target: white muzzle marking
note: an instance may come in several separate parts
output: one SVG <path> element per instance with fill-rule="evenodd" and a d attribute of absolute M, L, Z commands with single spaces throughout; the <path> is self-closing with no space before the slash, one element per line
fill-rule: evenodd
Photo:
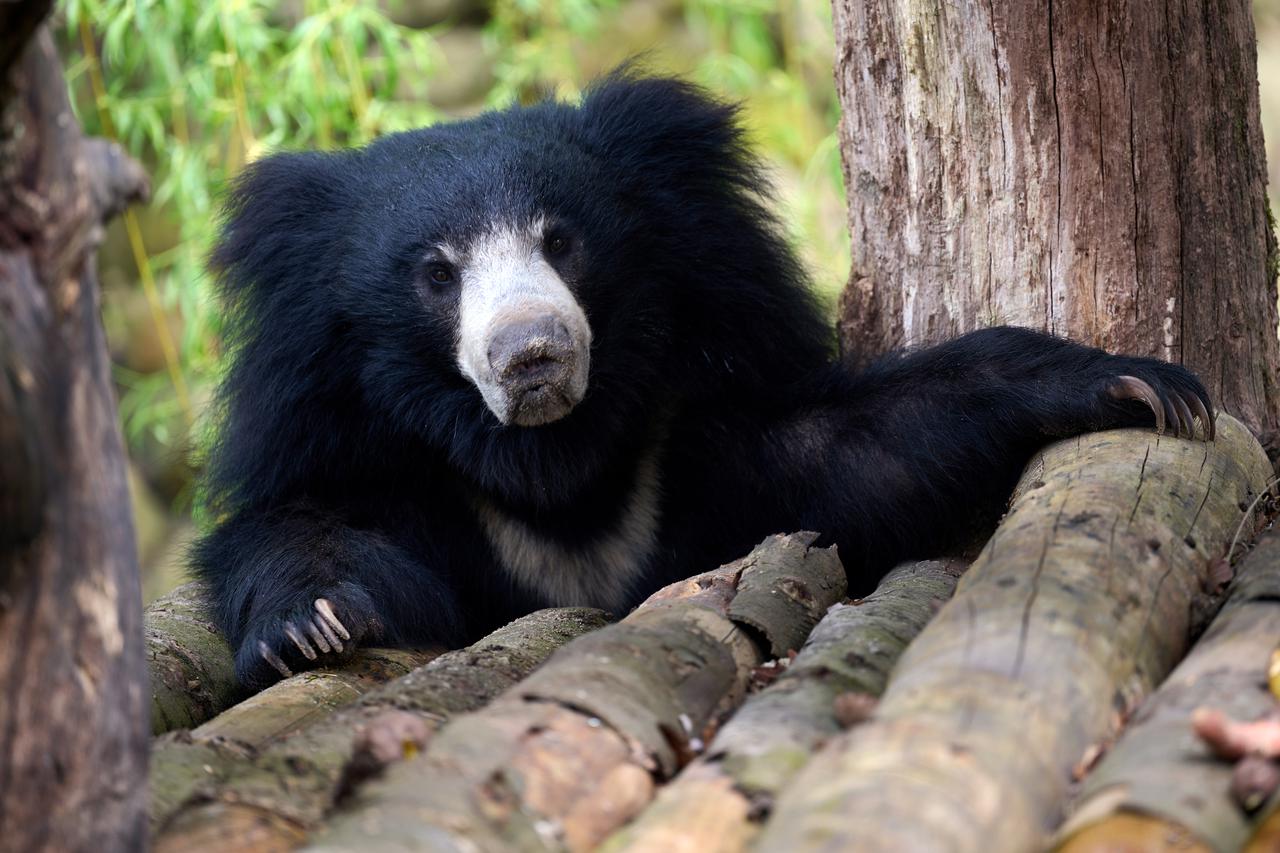
<path fill-rule="evenodd" d="M 459 269 L 461 286 L 457 362 L 462 373 L 477 387 L 490 411 L 504 424 L 534 426 L 550 423 L 567 415 L 584 397 L 588 381 L 591 328 L 579 302 L 541 252 L 544 223 L 540 218 L 526 227 L 496 226 L 460 252 L 444 247 Z"/>

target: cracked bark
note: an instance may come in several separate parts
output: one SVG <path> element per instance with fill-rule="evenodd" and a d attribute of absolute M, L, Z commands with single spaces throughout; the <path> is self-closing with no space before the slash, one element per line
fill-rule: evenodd
<path fill-rule="evenodd" d="M 718 732 L 705 753 L 660 791 L 653 804 L 633 822 L 610 838 L 601 849 L 613 853 L 667 853 L 678 850 L 706 853 L 739 853 L 747 849 L 775 800 L 823 742 L 841 732 L 836 708 L 840 697 L 851 693 L 865 701 L 882 693 L 891 670 L 908 644 L 952 594 L 966 564 L 958 560 L 931 560 L 902 564 L 886 575 L 873 594 L 851 605 L 832 608 L 813 631 L 799 653 L 773 684 L 749 698 Z"/>
<path fill-rule="evenodd" d="M 386 775 L 359 790 L 350 810 L 335 816 L 313 850 L 483 849 L 591 849 L 649 803 L 656 781 L 666 781 L 693 758 L 716 725 L 744 699 L 750 671 L 764 660 L 767 648 L 787 636 L 806 635 L 822 614 L 845 593 L 845 576 L 834 549 L 811 548 L 817 534 L 770 537 L 742 560 L 660 590 L 620 622 L 565 645 L 547 664 L 481 711 L 459 717 L 439 731 L 424 756 L 391 766 Z M 737 622 L 734 612 L 750 614 L 751 622 Z M 754 602 L 750 599 L 788 599 L 790 603 Z"/>
<path fill-rule="evenodd" d="M 148 606 L 144 615 L 144 631 L 151 698 L 151 730 L 156 735 L 172 730 L 197 726 L 234 704 L 244 694 L 235 681 L 233 652 L 212 620 L 202 583 L 192 582 L 177 588 Z"/>
<path fill-rule="evenodd" d="M 1241 562 L 1228 599 L 1202 638 L 1154 694 L 1139 707 L 1121 737 L 1084 781 L 1066 825 L 1060 830 L 1057 849 L 1066 853 L 1086 853 L 1127 849 L 1163 849 L 1160 839 L 1177 839 L 1178 848 L 1185 851 L 1242 850 L 1255 822 L 1231 796 L 1232 761 L 1218 760 L 1192 730 L 1191 715 L 1200 706 L 1218 709 L 1239 720 L 1256 720 L 1273 711 L 1277 702 L 1267 687 L 1267 666 L 1271 653 L 1280 643 L 1280 536 L 1266 533 L 1255 549 Z"/>
<path fill-rule="evenodd" d="M 53 41 L 41 24 L 51 5 L 45 2 L 0 3 L 0 685 L 0 850 L 133 851 L 145 846 L 145 771 L 148 734 L 139 583 L 121 443 L 101 324 L 94 257 L 106 219 L 148 191 L 143 171 L 112 144 L 84 138 L 72 114 Z"/>
<path fill-rule="evenodd" d="M 1115 736 L 1127 714 L 1172 669 L 1212 610 L 1210 565 L 1226 552 L 1244 513 L 1270 477 L 1270 465 L 1260 446 L 1237 420 L 1222 415 L 1216 444 L 1163 438 L 1138 430 L 1097 433 L 1051 445 L 1024 473 L 1008 515 L 959 584 L 955 596 L 905 651 L 871 720 L 828 743 L 784 790 L 754 849 L 761 851 L 857 850 L 861 851 L 943 850 L 990 853 L 1040 849 L 1057 821 L 1074 771 L 1092 746 Z M 1132 510 L 1136 491 L 1144 497 Z"/>
<path fill-rule="evenodd" d="M 379 725 L 386 711 L 416 715 L 424 733 L 431 733 L 453 715 L 476 709 L 526 676 L 568 640 L 607 624 L 603 612 L 580 607 L 537 611 L 498 630 L 469 647 L 444 654 L 427 665 L 368 692 L 337 712 L 315 719 L 329 708 L 315 708 L 315 672 L 292 677 L 255 696 L 265 713 L 256 715 L 280 729 L 280 703 L 274 693 L 294 681 L 293 695 L 314 706 L 307 721 L 296 720 L 289 732 L 273 731 L 270 737 L 253 736 L 259 726 L 245 726 L 234 708 L 181 739 L 170 737 L 158 742 L 152 761 L 152 820 L 159 832 L 154 844 L 157 851 L 226 851 L 289 849 L 303 842 L 335 804 L 344 767 L 351 760 L 361 730 Z M 353 672 L 328 673 L 326 678 L 351 682 Z M 363 692 L 362 685 L 350 684 L 345 690 Z M 409 653 L 384 651 L 382 655 Z"/>
<path fill-rule="evenodd" d="M 243 743 L 247 737 L 243 720 L 249 709 L 261 709 L 261 728 L 279 737 L 303 718 L 364 692 L 371 684 L 396 677 L 440 654 L 440 649 L 361 649 L 331 667 L 294 676 L 249 699 L 235 680 L 233 653 L 211 618 L 204 585 L 194 581 L 180 587 L 148 606 L 144 614 L 144 632 L 149 681 L 151 688 L 151 730 L 156 736 L 173 730 L 193 728 L 215 717 L 215 721 L 181 736 L 187 742 L 211 741 L 226 736 L 228 725 Z M 157 792 L 158 799 L 172 799 L 174 790 Z M 171 746 L 157 747 L 162 752 L 173 749 L 172 741 L 158 741 Z M 153 753 L 153 769 L 158 756 Z"/>
<path fill-rule="evenodd" d="M 1250 426 L 1274 455 L 1280 418 L 1280 347 L 1277 343 L 1276 245 L 1268 220 L 1256 74 L 1256 50 L 1250 4 L 1237 0 L 1210 9 L 1208 0 L 1179 4 L 1117 4 L 1079 0 L 1007 3 L 962 0 L 958 8 L 932 0 L 834 0 L 838 84 L 843 110 L 840 127 L 853 255 L 850 279 L 841 300 L 839 325 L 845 358 L 858 365 L 895 346 L 929 343 L 1001 322 L 1041 328 L 1107 349 L 1182 362 L 1200 375 L 1220 405 Z"/>

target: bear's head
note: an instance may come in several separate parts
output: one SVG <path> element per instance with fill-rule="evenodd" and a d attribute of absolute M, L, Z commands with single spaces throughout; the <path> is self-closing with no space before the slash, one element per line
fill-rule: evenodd
<path fill-rule="evenodd" d="M 226 385 L 227 431 L 262 432 L 305 409 L 318 430 L 339 429 L 370 440 L 391 434 L 420 437 L 478 484 L 514 500 L 552 500 L 569 495 L 623 451 L 636 449 L 659 418 L 686 399 L 703 406 L 730 392 L 768 398 L 826 356 L 830 333 L 807 292 L 803 276 L 764 202 L 768 189 L 735 121 L 735 111 L 681 80 L 634 78 L 624 71 L 594 86 L 577 107 L 549 101 L 383 138 L 358 151 L 274 155 L 253 164 L 232 188 L 222 239 L 212 258 L 227 304 L 236 361 Z M 316 439 L 318 454 L 338 441 Z"/>

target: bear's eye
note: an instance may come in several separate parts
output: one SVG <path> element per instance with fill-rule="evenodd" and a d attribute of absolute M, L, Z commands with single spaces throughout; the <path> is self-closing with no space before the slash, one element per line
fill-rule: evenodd
<path fill-rule="evenodd" d="M 454 272 L 448 267 L 441 264 L 434 264 L 428 268 L 427 273 L 429 280 L 433 283 L 439 285 L 444 285 L 454 282 Z"/>
<path fill-rule="evenodd" d="M 546 252 L 550 255 L 561 255 L 568 249 L 569 243 L 568 239 L 561 235 L 551 235 L 546 238 L 545 244 Z"/>

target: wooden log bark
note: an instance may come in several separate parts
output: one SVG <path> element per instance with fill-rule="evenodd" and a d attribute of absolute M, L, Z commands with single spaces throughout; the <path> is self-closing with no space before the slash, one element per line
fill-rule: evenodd
<path fill-rule="evenodd" d="M 248 736 L 245 720 L 254 708 L 265 708 L 262 723 L 264 730 L 295 728 L 298 721 L 287 709 L 298 696 L 299 712 L 309 704 L 331 708 L 366 691 L 371 686 L 403 674 L 440 653 L 443 649 L 404 650 L 384 649 L 362 649 L 339 666 L 303 674 L 280 683 L 282 690 L 269 692 L 257 701 L 236 683 L 232 651 L 211 618 L 204 585 L 194 582 L 181 586 L 149 605 L 144 615 L 146 652 L 152 696 L 152 731 L 156 736 L 172 730 L 192 728 L 223 714 L 223 720 L 200 728 L 196 740 L 216 738 L 221 727 L 230 726 L 241 732 L 241 740 Z M 234 713 L 223 713 L 235 706 Z"/>
<path fill-rule="evenodd" d="M 107 220 L 130 202 L 146 197 L 149 185 L 142 169 L 111 144 L 84 138 L 72 112 L 54 43 L 41 24 L 52 4 L 19 0 L 0 4 L 0 683 L 0 850 L 138 850 L 145 842 L 145 775 L 148 732 L 141 622 L 141 597 L 123 451 L 99 311 L 95 256 Z"/>
<path fill-rule="evenodd" d="M 794 852 L 819 849 L 882 850 L 1018 851 L 1037 848 L 1058 823 L 1071 775 L 1091 746 L 1115 735 L 1124 717 L 1182 656 L 1195 625 L 1208 613 L 1209 564 L 1225 554 L 1245 512 L 1267 484 L 1271 466 L 1258 443 L 1240 422 L 1221 415 L 1216 444 L 1196 443 L 1129 429 L 1081 436 L 1048 447 L 1025 471 L 1009 513 L 957 588 L 957 593 L 905 652 L 871 721 L 828 743 L 783 793 L 759 840 L 758 850 Z"/>
<path fill-rule="evenodd" d="M 1217 760 L 1192 729 L 1191 714 L 1201 706 L 1222 710 L 1235 719 L 1252 720 L 1276 709 L 1276 700 L 1267 688 L 1266 669 L 1272 651 L 1280 645 L 1280 535 L 1267 535 L 1242 563 L 1228 600 L 1203 637 L 1154 694 L 1138 709 L 1121 737 L 1086 779 L 1071 816 L 1059 833 L 1058 849 L 1066 853 L 1123 849 L 1143 838 L 1177 837 L 1186 849 L 1240 851 L 1251 832 L 1253 822 L 1231 795 L 1232 762 Z"/>
<path fill-rule="evenodd" d="M 208 758 L 192 753 L 173 756 L 158 750 L 153 759 L 152 826 L 159 830 L 156 850 L 234 851 L 289 848 L 301 842 L 334 805 L 344 767 L 351 760 L 358 734 L 391 709 L 407 712 L 422 720 L 425 732 L 433 731 L 454 714 L 474 710 L 527 675 L 568 640 L 607 624 L 603 612 L 584 608 L 542 610 L 518 620 L 465 649 L 444 654 L 427 665 L 365 694 L 346 708 L 300 727 L 289 736 L 246 750 L 238 741 L 230 752 L 225 742 L 207 743 Z M 258 694 L 264 697 L 305 673 Z M 206 725 L 220 722 L 230 711 Z"/>
<path fill-rule="evenodd" d="M 1280 797 L 1277 797 L 1262 810 L 1264 816 L 1260 821 L 1256 831 L 1242 850 L 1246 853 L 1276 853 L 1280 848 Z"/>
<path fill-rule="evenodd" d="M 153 734 L 197 726 L 234 704 L 245 693 L 236 684 L 233 653 L 213 621 L 208 609 L 205 587 L 199 583 L 187 583 L 149 605 L 144 615 L 146 653 L 151 689 L 151 725 Z"/>
<path fill-rule="evenodd" d="M 872 595 L 852 605 L 833 607 L 813 631 L 803 648 L 776 681 L 749 699 L 716 734 L 705 754 L 683 770 L 635 821 L 609 839 L 602 850 L 636 853 L 735 853 L 746 849 L 775 800 L 824 741 L 838 734 L 842 727 L 836 707 L 840 697 L 875 697 L 881 695 L 891 669 L 907 645 L 951 595 L 965 564 L 961 561 L 933 560 L 900 565 L 886 576 Z"/>
<path fill-rule="evenodd" d="M 751 670 L 762 662 L 766 648 L 783 638 L 807 634 L 822 613 L 845 593 L 844 572 L 832 549 L 811 549 L 814 533 L 770 538 L 743 560 L 660 591 L 618 624 L 578 639 L 557 653 L 549 663 L 480 712 L 458 718 L 440 732 L 422 758 L 400 764 L 358 794 L 351 810 L 336 817 L 315 846 L 329 850 L 438 849 L 590 849 L 649 802 L 656 780 L 667 780 L 699 751 L 716 723 L 743 699 Z M 752 615 L 747 631 L 730 617 L 735 609 Z M 753 597 L 793 600 L 783 608 L 749 600 Z M 789 628 L 796 619 L 808 624 L 800 631 Z M 776 579 L 761 585 L 753 575 Z"/>
<path fill-rule="evenodd" d="M 1217 403 L 1272 441 L 1280 411 L 1280 354 L 1276 333 L 1276 246 L 1267 205 L 1265 155 L 1260 126 L 1255 35 L 1249 2 L 1194 0 L 1174 5 L 1063 0 L 1041 3 L 980 0 L 834 0 L 837 76 L 842 112 L 840 131 L 852 242 L 852 268 L 838 319 L 844 352 L 857 364 L 899 345 L 933 342 L 1001 322 L 1044 329 L 1101 347 L 1183 363 L 1203 377 Z"/>
<path fill-rule="evenodd" d="M 235 705 L 195 729 L 167 733 L 154 741 L 151 756 L 150 820 L 154 828 L 184 802 L 215 787 L 273 743 L 330 716 L 335 709 L 348 705 L 378 686 L 402 676 L 436 658 L 442 650 L 361 649 L 342 668 L 309 671 L 287 678 Z"/>

